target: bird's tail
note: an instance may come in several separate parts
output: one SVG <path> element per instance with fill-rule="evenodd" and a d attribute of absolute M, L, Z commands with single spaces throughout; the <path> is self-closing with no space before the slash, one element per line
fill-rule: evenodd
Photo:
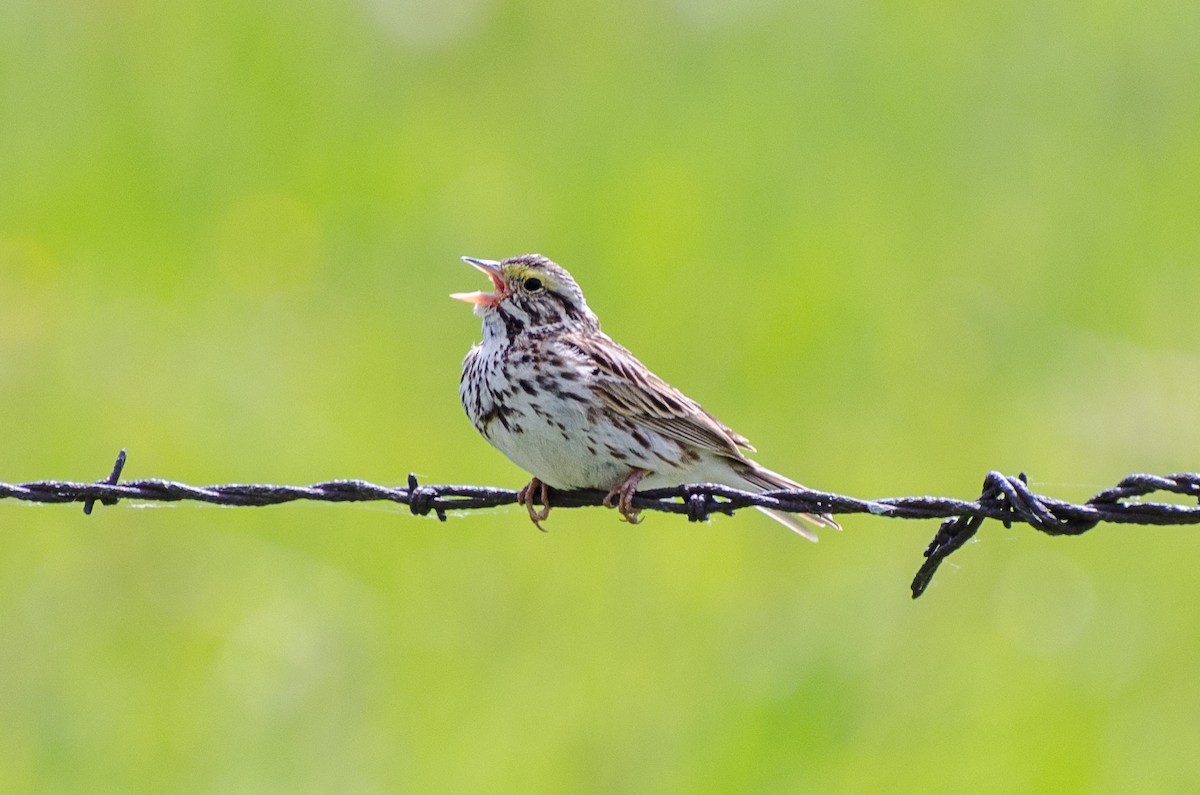
<path fill-rule="evenodd" d="M 792 531 L 813 542 L 819 541 L 813 527 L 841 530 L 841 526 L 828 514 L 795 514 L 759 507 L 759 510 L 782 524 Z M 737 468 L 738 473 L 753 490 L 765 491 L 804 488 L 799 484 L 752 461 L 747 461 L 745 466 Z"/>

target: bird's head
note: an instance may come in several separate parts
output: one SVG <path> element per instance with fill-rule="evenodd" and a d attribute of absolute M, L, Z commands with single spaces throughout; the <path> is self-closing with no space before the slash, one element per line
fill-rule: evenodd
<path fill-rule="evenodd" d="M 497 262 L 467 257 L 461 258 L 489 277 L 493 286 L 493 292 L 454 293 L 451 297 L 474 305 L 476 314 L 483 318 L 485 331 L 503 333 L 510 336 L 523 330 L 561 324 L 571 327 L 598 328 L 598 321 L 587 305 L 581 290 L 567 271 L 546 257 L 536 254 L 526 254 Z"/>

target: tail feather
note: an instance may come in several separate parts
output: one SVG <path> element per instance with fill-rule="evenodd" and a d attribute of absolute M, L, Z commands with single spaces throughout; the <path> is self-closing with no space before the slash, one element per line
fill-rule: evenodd
<path fill-rule="evenodd" d="M 810 526 L 841 530 L 841 526 L 828 514 L 795 514 L 759 507 L 759 510 L 808 540 L 816 542 L 819 538 Z M 800 484 L 751 461 L 747 461 L 748 466 L 737 473 L 751 486 L 762 491 L 803 488 Z"/>
<path fill-rule="evenodd" d="M 817 526 L 821 526 L 819 517 L 805 514 L 792 514 L 763 507 L 756 507 L 759 511 L 782 524 L 790 530 L 810 541 L 815 543 L 820 540 L 815 531 L 801 520 L 808 520 Z"/>

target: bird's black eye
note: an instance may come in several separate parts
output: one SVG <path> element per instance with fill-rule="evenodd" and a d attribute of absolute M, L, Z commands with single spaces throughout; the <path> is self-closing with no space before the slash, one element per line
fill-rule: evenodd
<path fill-rule="evenodd" d="M 523 288 L 530 293 L 535 293 L 541 291 L 543 288 L 543 282 L 539 279 L 535 277 L 528 277 L 523 283 Z"/>

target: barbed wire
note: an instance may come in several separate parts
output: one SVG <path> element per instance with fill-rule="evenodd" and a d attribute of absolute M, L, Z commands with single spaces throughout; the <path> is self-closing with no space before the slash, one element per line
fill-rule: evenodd
<path fill-rule="evenodd" d="M 637 509 L 686 515 L 690 521 L 704 521 L 714 514 L 731 515 L 742 508 L 759 507 L 794 513 L 867 514 L 889 518 L 944 520 L 924 553 L 925 559 L 911 585 L 913 599 L 922 595 L 943 561 L 973 537 L 986 519 L 998 520 L 1008 527 L 1021 522 L 1049 535 L 1081 535 L 1100 524 L 1177 525 L 1200 524 L 1200 473 L 1182 473 L 1165 476 L 1133 474 L 1081 504 L 1075 504 L 1032 493 L 1024 473 L 1014 477 L 994 471 L 987 474 L 980 497 L 974 501 L 932 496 L 897 497 L 869 500 L 804 488 L 755 494 L 717 484 L 692 484 L 637 492 L 631 503 Z M 467 485 L 422 485 L 410 473 L 406 487 L 390 487 L 353 479 L 330 480 L 309 485 L 233 484 L 198 486 L 157 478 L 119 482 L 126 460 L 126 450 L 121 450 L 108 477 L 96 482 L 45 480 L 13 484 L 0 482 L 0 498 L 39 503 L 83 503 L 84 514 L 90 514 L 96 502 L 112 506 L 123 500 L 146 502 L 194 501 L 226 506 L 266 506 L 298 501 L 349 502 L 386 501 L 407 505 L 413 515 L 433 514 L 445 522 L 449 512 L 474 510 L 515 504 L 519 501 L 515 490 Z M 607 491 L 591 490 L 551 491 L 554 508 L 570 508 L 602 505 Z M 1159 491 L 1198 499 L 1197 507 L 1174 503 L 1139 501 Z"/>

